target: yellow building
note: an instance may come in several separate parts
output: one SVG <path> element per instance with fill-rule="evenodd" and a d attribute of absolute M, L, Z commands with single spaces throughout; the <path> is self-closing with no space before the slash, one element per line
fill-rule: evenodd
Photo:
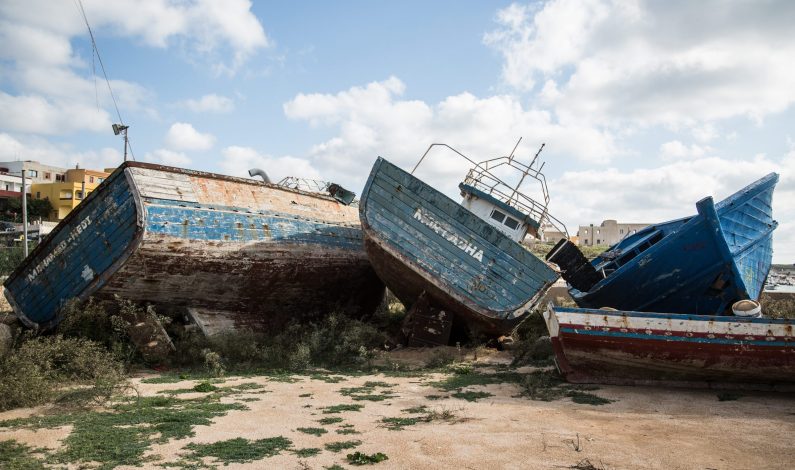
<path fill-rule="evenodd" d="M 63 220 L 75 207 L 103 181 L 108 177 L 109 173 L 101 171 L 75 168 L 66 171 L 65 181 L 52 183 L 35 183 L 30 186 L 30 192 L 33 199 L 49 199 L 53 209 L 50 215 L 50 220 L 55 221 Z"/>

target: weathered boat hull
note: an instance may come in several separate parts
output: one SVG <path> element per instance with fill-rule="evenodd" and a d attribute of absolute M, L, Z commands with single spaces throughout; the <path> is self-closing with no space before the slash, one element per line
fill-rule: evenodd
<path fill-rule="evenodd" d="M 624 239 L 591 262 L 595 276 L 588 277 L 585 269 L 578 269 L 592 282 L 585 281 L 586 288 L 571 288 L 570 293 L 577 305 L 584 308 L 609 307 L 624 310 L 710 315 L 725 313 L 734 302 L 745 299 L 757 299 L 763 287 L 765 278 L 772 264 L 772 233 L 778 224 L 772 218 L 772 195 L 779 175 L 772 173 L 715 205 L 710 197 L 697 202 L 697 216 L 654 225 Z M 554 249 L 547 258 L 556 263 Z M 564 273 L 563 278 L 570 278 L 570 273 Z"/>
<path fill-rule="evenodd" d="M 451 313 L 487 334 L 505 334 L 520 322 L 557 278 L 557 274 L 542 261 L 481 219 L 438 191 L 380 157 L 375 163 L 362 195 L 360 215 L 367 253 L 375 270 L 391 291 L 409 308 L 424 294 L 432 305 Z"/>
<path fill-rule="evenodd" d="M 6 294 L 20 319 L 30 326 L 46 328 L 58 323 L 61 304 L 69 298 L 85 299 L 90 296 L 108 298 L 117 295 L 130 300 L 174 307 L 193 307 L 227 313 L 225 321 L 256 328 L 276 328 L 290 320 L 303 320 L 336 310 L 359 316 L 371 313 L 380 302 L 384 289 L 365 255 L 355 207 L 346 206 L 329 197 L 250 180 L 140 163 L 128 163 L 119 168 L 105 183 L 80 204 L 6 281 Z"/>
<path fill-rule="evenodd" d="M 603 383 L 645 385 L 652 384 L 722 388 L 791 389 L 795 386 L 795 340 L 792 320 L 631 312 L 556 307 L 550 304 L 544 315 L 550 335 L 558 369 L 567 381 L 575 383 Z"/>

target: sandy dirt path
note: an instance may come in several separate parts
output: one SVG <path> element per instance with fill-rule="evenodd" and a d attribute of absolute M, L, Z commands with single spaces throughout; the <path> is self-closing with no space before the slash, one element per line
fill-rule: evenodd
<path fill-rule="evenodd" d="M 336 453 L 325 449 L 315 457 L 301 458 L 290 452 L 244 464 L 232 463 L 221 468 L 321 469 L 336 464 L 353 469 L 344 456 L 355 450 L 370 454 L 381 451 L 390 458 L 371 468 L 388 469 L 458 468 L 477 469 L 543 469 L 570 468 L 587 459 L 598 469 L 789 469 L 795 465 L 795 395 L 745 392 L 737 401 L 719 401 L 715 391 L 606 386 L 593 393 L 616 401 L 600 406 L 573 403 L 570 399 L 545 402 L 519 397 L 518 386 L 508 383 L 469 387 L 494 394 L 475 402 L 458 399 L 428 384 L 445 376 L 431 373 L 422 377 L 348 376 L 341 383 L 330 383 L 300 375 L 294 383 L 277 382 L 267 377 L 227 378 L 224 386 L 253 382 L 263 385 L 268 392 L 223 399 L 234 400 L 247 397 L 260 399 L 244 403 L 250 410 L 229 412 L 226 416 L 214 418 L 212 426 L 195 426 L 195 437 L 153 445 L 148 453 L 162 456 L 162 460 L 144 465 L 177 461 L 189 442 L 210 443 L 234 438 L 259 439 L 283 435 L 293 441 L 294 448 L 323 448 L 327 442 L 360 440 L 358 447 Z M 411 416 L 402 410 L 423 405 L 433 411 L 454 413 L 452 421 L 421 422 L 398 431 L 385 428 L 382 418 Z M 0 430 L 0 440 L 12 438 L 34 446 L 57 447 L 70 428 L 55 430 Z M 341 388 L 362 386 L 366 381 L 380 381 L 395 385 L 389 388 L 395 396 L 382 402 L 355 401 L 339 392 Z M 141 383 L 140 378 L 133 381 L 143 395 L 154 395 L 160 390 L 193 387 L 197 381 L 162 384 Z M 323 414 L 323 406 L 354 403 L 365 405 L 361 411 L 347 411 L 337 414 Z M 319 437 L 298 432 L 298 427 L 321 427 L 329 431 Z M 34 410 L 17 410 L 0 414 L 0 420 L 32 414 Z M 319 418 L 341 416 L 342 423 L 321 426 Z M 351 425 L 359 434 L 338 435 L 341 425 Z M 506 362 L 509 357 L 498 354 L 487 359 L 493 362 Z M 427 395 L 439 395 L 448 397 L 429 401 Z M 182 399 L 202 394 L 185 394 Z"/>

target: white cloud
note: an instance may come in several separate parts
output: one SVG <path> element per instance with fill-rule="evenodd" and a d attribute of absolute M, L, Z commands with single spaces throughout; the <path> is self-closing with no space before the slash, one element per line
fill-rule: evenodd
<path fill-rule="evenodd" d="M 90 151 L 76 151 L 69 145 L 57 145 L 40 138 L 32 137 L 21 139 L 0 131 L 0 161 L 33 160 L 43 163 L 68 168 L 74 168 L 76 164 L 82 168 L 86 168 L 102 170 L 106 168 L 116 167 L 123 162 L 123 154 L 117 149 L 108 147 Z"/>
<path fill-rule="evenodd" d="M 661 145 L 660 152 L 661 158 L 669 160 L 673 159 L 692 158 L 696 158 L 704 156 L 707 152 L 711 150 L 708 146 L 702 146 L 695 144 L 689 146 L 677 140 L 673 140 L 665 143 Z"/>
<path fill-rule="evenodd" d="M 5 88 L 0 97 L 3 114 L 0 118 L 0 131 L 24 132 L 42 135 L 65 134 L 76 131 L 107 132 L 112 119 L 116 119 L 112 101 L 101 75 L 95 81 L 90 69 L 90 58 L 82 57 L 73 50 L 71 42 L 75 36 L 86 36 L 86 28 L 76 3 L 41 0 L 7 0 L 0 3 L 0 56 L 3 63 L 0 73 Z M 160 48 L 174 48 L 180 51 L 192 62 L 209 63 L 216 72 L 234 73 L 258 51 L 269 46 L 270 42 L 260 23 L 251 11 L 251 3 L 246 0 L 191 0 L 183 1 L 155 0 L 144 2 L 125 0 L 106 2 L 98 0 L 84 0 L 85 11 L 96 35 L 109 34 L 137 40 L 148 46 Z M 119 106 L 124 112 L 141 111 L 152 118 L 158 113 L 152 106 L 154 95 L 139 84 L 112 79 L 111 84 Z M 231 103 L 216 95 L 207 95 L 196 106 L 228 111 Z M 26 108 L 30 110 L 30 117 L 24 120 Z"/>
<path fill-rule="evenodd" d="M 250 147 L 236 146 L 230 146 L 222 149 L 222 159 L 219 165 L 225 174 L 248 177 L 248 169 L 258 168 L 266 172 L 272 182 L 276 183 L 284 177 L 291 176 L 313 179 L 322 179 L 319 173 L 307 160 L 290 156 L 282 156 L 276 157 L 264 154 Z"/>
<path fill-rule="evenodd" d="M 776 250 L 774 255 L 777 262 L 795 262 L 795 227 L 790 221 L 795 220 L 795 149 L 778 160 L 759 155 L 744 161 L 738 161 L 717 157 L 699 158 L 687 161 L 678 161 L 652 168 L 624 170 L 609 168 L 567 172 L 549 182 L 552 193 L 551 212 L 566 222 L 569 232 L 576 232 L 578 225 L 592 223 L 596 224 L 606 219 L 615 219 L 625 222 L 653 223 L 695 214 L 695 202 L 706 196 L 713 196 L 717 202 L 773 170 L 781 175 L 773 200 L 774 218 L 782 222 L 774 234 Z"/>
<path fill-rule="evenodd" d="M 211 134 L 198 132 L 190 123 L 175 122 L 169 129 L 164 140 L 165 144 L 169 149 L 178 150 L 209 150 L 215 144 L 215 137 Z"/>
<path fill-rule="evenodd" d="M 148 162 L 157 163 L 170 166 L 183 167 L 187 167 L 193 162 L 185 153 L 172 151 L 167 149 L 158 149 L 145 155 L 144 160 Z"/>
<path fill-rule="evenodd" d="M 191 111 L 199 113 L 203 112 L 226 113 L 231 112 L 234 108 L 234 101 L 227 97 L 214 94 L 207 94 L 198 99 L 189 99 L 182 104 Z"/>
<path fill-rule="evenodd" d="M 559 156 L 573 157 L 586 161 L 604 161 L 620 151 L 610 135 L 580 125 L 563 126 L 555 122 L 549 112 L 534 108 L 526 108 L 517 97 L 506 95 L 479 98 L 469 93 L 452 96 L 434 104 L 400 98 L 407 88 L 399 79 L 392 77 L 387 80 L 349 89 L 335 94 L 300 94 L 283 106 L 288 118 L 305 120 L 314 126 L 326 126 L 337 130 L 336 136 L 311 147 L 308 157 L 326 178 L 346 183 L 352 187 L 361 187 L 367 174 L 361 170 L 370 166 L 377 156 L 383 156 L 405 168 L 410 168 L 432 142 L 449 143 L 477 161 L 508 153 L 518 138 L 523 136 L 525 144 L 519 152 L 534 152 L 542 142 L 547 142 L 550 159 Z M 461 178 L 468 167 L 467 162 L 449 153 L 441 152 L 423 164 L 419 173 L 447 179 L 451 186 L 454 179 Z"/>
<path fill-rule="evenodd" d="M 0 129 L 10 131 L 46 135 L 62 135 L 82 130 L 101 131 L 110 129 L 111 123 L 109 115 L 104 111 L 79 102 L 58 99 L 50 100 L 38 95 L 22 95 L 14 96 L 0 91 Z"/>
<path fill-rule="evenodd" d="M 662 124 L 677 126 L 741 116 L 759 120 L 771 113 L 781 112 L 795 102 L 795 61 L 795 31 L 791 27 L 795 3 L 784 0 L 765 3 L 712 1 L 679 2 L 674 6 L 666 2 L 601 0 L 554 0 L 543 4 L 527 6 L 515 4 L 497 13 L 499 28 L 484 37 L 484 41 L 504 55 L 503 76 L 506 83 L 520 91 L 533 91 L 539 81 L 555 81 L 542 95 L 563 121 L 582 121 L 604 125 L 629 124 Z"/>

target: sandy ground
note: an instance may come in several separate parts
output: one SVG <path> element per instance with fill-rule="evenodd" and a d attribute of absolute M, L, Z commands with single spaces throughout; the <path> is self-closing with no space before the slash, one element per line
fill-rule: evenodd
<path fill-rule="evenodd" d="M 605 386 L 594 393 L 616 402 L 601 406 L 574 404 L 568 398 L 547 403 L 518 397 L 518 388 L 508 383 L 471 388 L 495 394 L 476 403 L 450 397 L 431 401 L 427 395 L 448 395 L 428 384 L 442 376 L 432 374 L 419 378 L 401 378 L 367 375 L 332 384 L 298 375 L 295 383 L 275 382 L 266 377 L 228 378 L 224 385 L 254 382 L 264 385 L 268 393 L 250 394 L 261 401 L 246 402 L 249 411 L 234 411 L 213 420 L 212 426 L 195 426 L 195 437 L 152 446 L 150 453 L 164 457 L 158 463 L 178 460 L 188 442 L 209 443 L 239 437 L 254 439 L 282 436 L 292 439 L 295 448 L 322 447 L 328 441 L 362 440 L 356 451 L 385 453 L 389 459 L 373 467 L 383 469 L 465 468 L 470 469 L 541 469 L 570 468 L 587 458 L 598 469 L 786 469 L 795 466 L 795 395 L 745 392 L 738 401 L 719 401 L 714 391 Z M 325 450 L 315 457 L 300 458 L 289 452 L 247 464 L 231 464 L 223 468 L 303 468 L 320 469 L 337 463 L 350 469 L 344 458 L 351 450 L 336 453 Z M 422 423 L 397 431 L 386 429 L 380 421 L 385 417 L 408 416 L 401 410 L 422 405 L 436 411 L 452 410 L 456 417 L 453 423 L 441 422 Z M 57 448 L 69 431 L 69 427 L 55 430 L 0 430 L 0 440 L 11 438 L 35 446 Z M 357 386 L 374 379 L 394 384 L 395 398 L 381 402 L 355 401 L 339 393 L 341 388 Z M 153 395 L 159 390 L 190 387 L 198 383 L 190 380 L 172 384 L 143 384 L 139 378 L 133 381 L 143 395 Z M 321 426 L 317 420 L 329 416 L 340 416 L 362 434 L 337 435 L 338 424 Z M 323 414 L 321 407 L 345 403 L 363 403 L 364 410 L 333 415 Z M 324 427 L 330 432 L 318 437 L 295 431 L 300 427 Z M 25 416 L 42 411 L 29 409 L 0 413 L 0 419 Z M 509 356 L 498 353 L 480 361 L 507 362 Z M 298 397 L 311 392 L 311 397 Z"/>

